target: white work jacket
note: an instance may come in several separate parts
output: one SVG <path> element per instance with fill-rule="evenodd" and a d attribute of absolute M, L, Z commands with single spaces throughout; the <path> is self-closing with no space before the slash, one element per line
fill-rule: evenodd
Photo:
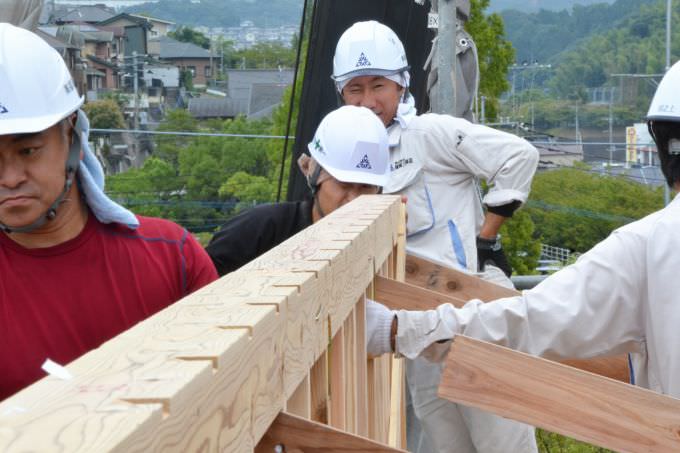
<path fill-rule="evenodd" d="M 630 352 L 635 354 L 633 377 L 636 384 L 676 398 L 680 396 L 680 198 L 676 197 L 667 207 L 640 220 L 620 228 L 584 255 L 574 264 L 552 275 L 532 290 L 524 291 L 522 296 L 503 299 L 487 304 L 473 300 L 458 311 L 447 305 L 437 309 L 438 316 L 451 331 L 551 359 L 586 358 Z M 417 342 L 424 341 L 423 347 L 435 338 L 424 340 L 421 334 L 410 346 L 403 342 L 405 356 L 417 353 Z"/>
<path fill-rule="evenodd" d="M 477 272 L 476 238 L 484 220 L 482 202 L 490 207 L 504 205 L 516 200 L 525 203 L 538 162 L 538 153 L 534 147 L 519 137 L 448 115 L 424 114 L 412 118 L 404 129 L 398 121 L 389 128 L 391 173 L 388 185 L 384 187 L 384 193 L 401 193 L 408 197 L 407 251 L 414 254 L 450 267 Z M 491 188 L 482 201 L 477 178 L 485 179 Z"/>

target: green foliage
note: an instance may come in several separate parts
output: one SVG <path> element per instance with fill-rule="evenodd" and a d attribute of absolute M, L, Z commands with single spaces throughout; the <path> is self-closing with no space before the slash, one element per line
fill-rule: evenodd
<path fill-rule="evenodd" d="M 508 89 L 507 74 L 508 68 L 514 58 L 514 50 L 511 43 L 505 39 L 503 21 L 498 14 L 485 15 L 484 12 L 489 5 L 489 0 L 472 0 L 470 19 L 464 26 L 473 38 L 477 46 L 480 72 L 480 94 L 487 97 L 486 117 L 490 119 L 495 119 L 498 111 L 498 97 Z"/>
<path fill-rule="evenodd" d="M 126 125 L 119 105 L 112 99 L 103 99 L 101 100 L 93 101 L 86 103 L 83 107 L 83 109 L 89 118 L 91 127 L 98 129 L 123 129 Z"/>
<path fill-rule="evenodd" d="M 238 26 L 243 20 L 252 20 L 256 26 L 262 27 L 267 26 L 272 27 L 299 23 L 300 14 L 302 7 L 302 0 L 262 0 L 254 1 L 232 0 L 202 0 L 198 2 L 189 2 L 185 0 L 164 0 L 156 3 L 147 3 L 126 8 L 124 12 L 144 12 L 154 17 L 172 21 L 176 23 L 194 26 L 223 27 L 229 27 Z"/>
<path fill-rule="evenodd" d="M 207 36 L 200 32 L 190 27 L 186 26 L 180 26 L 174 31 L 168 32 L 168 36 L 179 41 L 183 42 L 192 43 L 196 45 L 205 49 L 210 49 L 210 40 Z"/>
<path fill-rule="evenodd" d="M 585 252 L 609 235 L 612 230 L 661 208 L 663 199 L 661 189 L 652 189 L 619 177 L 612 177 L 591 173 L 587 166 L 582 165 L 577 168 L 567 168 L 539 173 L 535 176 L 528 204 L 525 208 L 536 226 L 536 235 L 541 237 L 544 243 L 571 249 L 577 252 Z"/>
<path fill-rule="evenodd" d="M 537 444 L 540 453 L 609 453 L 609 450 L 599 447 L 594 446 L 565 437 L 560 435 L 539 429 L 536 429 L 536 436 Z"/>
<path fill-rule="evenodd" d="M 513 269 L 514 275 L 529 275 L 534 273 L 541 251 L 540 241 L 536 240 L 535 235 L 535 226 L 528 213 L 524 209 L 516 212 L 514 216 L 505 222 L 500 231 L 504 250 Z"/>
<path fill-rule="evenodd" d="M 526 62 L 531 63 L 535 61 L 542 63 L 557 62 L 558 55 L 566 49 L 571 49 L 582 40 L 591 36 L 617 27 L 623 18 L 635 15 L 640 5 L 658 0 L 619 0 L 611 5 L 598 1 L 591 5 L 575 5 L 571 10 L 555 7 L 559 2 L 555 0 L 545 1 L 540 11 L 536 10 L 530 13 L 524 12 L 519 12 L 517 7 L 500 13 L 504 20 L 508 38 L 516 49 L 518 63 Z M 495 3 L 494 8 L 499 9 Z"/>
<path fill-rule="evenodd" d="M 254 69 L 277 68 L 279 67 L 288 68 L 294 67 L 295 61 L 295 48 L 286 47 L 277 43 L 258 43 L 251 47 L 240 51 L 232 51 L 231 54 L 232 65 L 244 69 Z"/>
<path fill-rule="evenodd" d="M 604 86 L 611 74 L 621 73 L 634 74 L 659 74 L 664 72 L 665 62 L 665 2 L 655 1 L 654 3 L 638 6 L 634 14 L 616 24 L 615 28 L 592 37 L 574 49 L 560 56 L 560 61 L 550 85 L 556 94 L 564 98 L 571 96 L 588 88 Z M 634 104 L 643 112 L 654 90 L 652 86 L 642 82 L 627 80 L 622 82 L 627 103 Z M 672 49 L 677 49 L 671 61 L 677 60 L 677 50 L 680 43 L 680 31 L 674 28 L 672 38 L 673 42 Z M 680 18 L 680 3 L 674 1 L 673 22 L 677 23 Z"/>
<path fill-rule="evenodd" d="M 180 85 L 186 88 L 187 91 L 193 91 L 194 88 L 193 83 L 193 77 L 192 72 L 188 69 L 180 69 Z"/>

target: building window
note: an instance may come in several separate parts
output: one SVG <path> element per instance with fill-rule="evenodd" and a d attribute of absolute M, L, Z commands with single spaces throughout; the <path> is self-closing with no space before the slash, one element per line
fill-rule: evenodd
<path fill-rule="evenodd" d="M 194 66 L 187 66 L 187 68 L 190 72 L 193 78 L 194 77 L 196 76 L 196 67 Z"/>
<path fill-rule="evenodd" d="M 212 75 L 212 68 L 209 66 L 205 66 L 204 70 L 204 74 L 206 78 L 210 78 Z"/>

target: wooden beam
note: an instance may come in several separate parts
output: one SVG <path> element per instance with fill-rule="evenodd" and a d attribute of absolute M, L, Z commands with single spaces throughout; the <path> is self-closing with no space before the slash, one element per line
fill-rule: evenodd
<path fill-rule="evenodd" d="M 394 310 L 426 310 L 433 309 L 443 303 L 450 303 L 458 308 L 463 306 L 467 301 L 456 298 L 450 295 L 419 287 L 411 284 L 399 282 L 381 277 L 375 277 L 375 299 Z M 627 354 L 609 357 L 602 357 L 586 360 L 571 359 L 562 362 L 567 365 L 624 382 L 630 382 Z M 476 286 L 480 288 L 488 282 L 483 282 Z M 474 279 L 477 277 L 469 277 Z"/>
<path fill-rule="evenodd" d="M 326 350 L 329 337 L 340 329 L 373 278 L 373 266 L 381 266 L 393 249 L 397 238 L 400 198 L 396 196 L 361 196 L 247 265 L 170 306 L 66 366 L 74 378 L 66 382 L 50 376 L 0 403 L 0 451 L 198 451 L 206 448 L 212 451 L 250 452 Z M 310 401 L 307 384 L 304 389 L 293 401 Z"/>
<path fill-rule="evenodd" d="M 510 297 L 518 295 L 518 291 L 500 286 L 483 280 L 467 273 L 437 264 L 422 258 L 407 254 L 406 261 L 406 282 L 418 286 L 457 298 L 462 300 L 479 299 L 486 302 L 505 297 Z"/>
<path fill-rule="evenodd" d="M 434 291 L 426 289 L 407 283 L 401 282 L 380 276 L 376 276 L 374 281 L 375 289 L 375 300 L 394 310 L 428 310 L 433 309 L 442 304 L 446 303 L 450 303 L 458 308 L 462 307 L 466 301 Z"/>
<path fill-rule="evenodd" d="M 318 423 L 285 413 L 281 413 L 277 417 L 265 435 L 255 449 L 255 453 L 273 453 L 276 445 L 284 446 L 286 452 L 299 451 L 305 453 L 316 453 L 320 451 L 327 453 L 354 453 L 358 452 L 379 453 L 406 453 L 405 451 L 389 447 L 383 444 Z"/>
<path fill-rule="evenodd" d="M 603 447 L 626 452 L 680 452 L 680 400 L 660 395 L 656 393 L 505 348 L 462 336 L 456 336 L 448 355 L 439 390 L 439 396 L 458 403 L 469 405 Z"/>

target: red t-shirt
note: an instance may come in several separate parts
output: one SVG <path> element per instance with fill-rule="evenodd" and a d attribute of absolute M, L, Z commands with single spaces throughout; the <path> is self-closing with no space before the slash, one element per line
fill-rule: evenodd
<path fill-rule="evenodd" d="M 140 225 L 136 231 L 116 224 L 102 224 L 91 214 L 86 225 L 77 238 L 53 247 L 38 249 L 25 249 L 0 232 L 0 401 L 45 375 L 40 367 L 47 358 L 61 364 L 66 364 L 144 319 L 217 278 L 215 269 L 208 255 L 186 230 L 167 220 L 139 217 Z"/>

